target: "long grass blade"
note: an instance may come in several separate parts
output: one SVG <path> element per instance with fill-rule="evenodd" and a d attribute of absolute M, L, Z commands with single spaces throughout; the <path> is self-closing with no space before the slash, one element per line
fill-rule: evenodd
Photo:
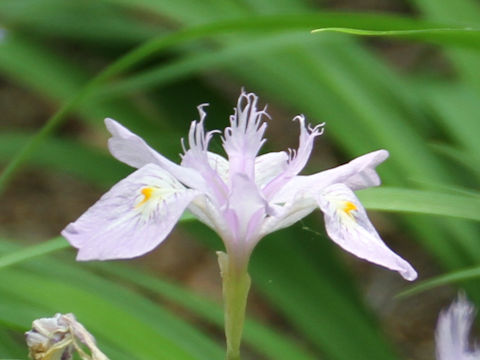
<path fill-rule="evenodd" d="M 435 277 L 431 279 L 425 280 L 407 288 L 396 296 L 400 298 L 416 295 L 435 288 L 438 287 L 458 283 L 463 281 L 468 280 L 476 279 L 480 277 L 480 267 L 474 267 L 467 269 L 453 272 L 443 275 Z"/>
<path fill-rule="evenodd" d="M 374 210 L 416 213 L 454 217 L 478 221 L 480 221 L 480 198 L 432 191 L 383 187 L 376 189 L 371 189 L 359 192 L 359 197 L 367 208 Z"/>

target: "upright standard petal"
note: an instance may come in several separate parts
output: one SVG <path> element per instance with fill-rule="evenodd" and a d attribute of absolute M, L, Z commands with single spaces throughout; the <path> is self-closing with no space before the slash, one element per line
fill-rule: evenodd
<path fill-rule="evenodd" d="M 118 183 L 76 221 L 70 224 L 62 231 L 62 235 L 75 247 L 79 249 L 77 260 L 96 260 L 131 258 L 142 255 L 150 251 L 166 238 L 186 208 L 199 192 L 192 190 L 186 189 L 173 177 L 156 165 L 148 164 Z"/>
<path fill-rule="evenodd" d="M 310 125 L 306 125 L 304 116 L 300 115 L 293 120 L 298 120 L 300 125 L 300 129 L 299 146 L 297 150 L 291 150 L 289 159 L 285 170 L 278 175 L 273 179 L 264 187 L 263 192 L 267 199 L 272 199 L 277 192 L 299 173 L 305 166 L 309 158 L 312 151 L 315 138 L 323 133 L 323 129 L 324 123 L 319 124 L 312 128 Z"/>
<path fill-rule="evenodd" d="M 389 249 L 381 239 L 368 218 L 365 210 L 356 196 L 345 184 L 335 184 L 326 188 L 322 193 L 317 196 L 318 205 L 324 213 L 325 224 L 327 233 L 331 239 L 345 250 L 352 253 L 358 257 L 399 272 L 405 279 L 411 281 L 417 278 L 417 274 L 410 264 Z"/>
<path fill-rule="evenodd" d="M 242 242 L 249 242 L 253 234 L 258 234 L 256 230 L 263 220 L 263 218 L 268 211 L 268 204 L 259 191 L 257 185 L 249 178 L 244 174 L 236 174 L 232 180 L 232 188 L 229 197 L 229 202 L 227 211 L 231 211 L 234 215 L 234 220 L 230 223 L 235 236 L 235 241 Z"/>
<path fill-rule="evenodd" d="M 260 149 L 265 141 L 263 137 L 266 127 L 266 123 L 262 122 L 262 115 L 269 117 L 265 110 L 257 111 L 257 105 L 258 97 L 252 93 L 247 94 L 243 90 L 240 96 L 234 113 L 230 118 L 230 127 L 227 127 L 224 132 L 223 143 L 224 148 L 228 156 L 230 165 L 230 178 L 236 173 L 246 174 L 250 179 L 254 179 L 255 159 Z"/>
<path fill-rule="evenodd" d="M 212 166 L 220 165 L 224 169 L 223 161 L 208 152 L 208 145 L 213 135 L 218 132 L 217 130 L 206 132 L 204 128 L 204 121 L 206 114 L 203 108 L 206 104 L 197 107 L 201 118 L 199 121 L 192 121 L 189 132 L 188 141 L 189 148 L 187 150 L 182 138 L 182 143 L 184 150 L 181 164 L 183 168 L 193 169 L 201 175 L 205 184 L 204 192 L 208 194 L 220 207 L 227 202 L 228 188 L 221 176 Z"/>
<path fill-rule="evenodd" d="M 456 301 L 450 306 L 448 310 L 441 313 L 438 320 L 436 332 L 436 356 L 437 360 L 480 360 L 480 350 L 470 351 L 468 341 L 469 334 L 473 321 L 475 311 L 473 306 L 466 300 L 465 296 L 461 294 Z"/>
<path fill-rule="evenodd" d="M 221 155 L 212 152 L 208 152 L 208 161 L 210 166 L 218 175 L 223 181 L 226 185 L 228 183 L 229 175 L 229 164 L 227 159 L 226 159 Z"/>
<path fill-rule="evenodd" d="M 272 152 L 260 155 L 256 158 L 255 163 L 255 181 L 260 190 L 273 179 L 285 170 L 288 164 L 288 156 L 286 152 L 282 151 L 283 152 Z"/>

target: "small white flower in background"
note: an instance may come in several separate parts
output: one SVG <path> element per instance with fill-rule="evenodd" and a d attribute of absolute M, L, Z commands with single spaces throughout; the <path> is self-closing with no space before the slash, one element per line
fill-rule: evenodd
<path fill-rule="evenodd" d="M 224 130 L 222 140 L 227 157 L 207 151 L 209 142 L 216 131 L 205 132 L 204 127 L 205 114 L 203 105 L 199 107 L 200 121 L 192 121 L 188 137 L 188 149 L 185 144 L 181 164 L 177 165 L 150 148 L 145 141 L 112 119 L 106 119 L 105 123 L 112 136 L 109 141 L 109 149 L 114 157 L 138 170 L 117 184 L 75 222 L 68 225 L 61 233 L 71 244 L 79 249 L 77 260 L 133 258 L 149 252 L 166 238 L 183 213 L 187 209 L 201 221 L 216 231 L 224 242 L 229 259 L 238 267 L 245 268 L 253 249 L 260 239 L 271 232 L 290 226 L 319 207 L 324 213 L 326 230 L 331 239 L 344 249 L 361 258 L 399 272 L 406 280 L 413 280 L 418 276 L 410 264 L 390 250 L 384 243 L 369 220 L 365 210 L 353 191 L 381 184 L 375 168 L 389 156 L 387 150 L 379 150 L 362 156 L 344 165 L 308 176 L 299 175 L 309 159 L 315 138 L 323 133 L 323 124 L 312 127 L 306 124 L 303 116 L 295 117 L 300 126 L 299 148 L 293 150 L 257 155 L 265 140 L 263 136 L 267 126 L 261 116 L 267 116 L 265 109 L 258 111 L 256 94 L 241 92 L 234 114 L 230 118 L 230 126 Z"/>
<path fill-rule="evenodd" d="M 472 304 L 468 302 L 464 295 L 460 294 L 457 299 L 448 309 L 440 314 L 437 325 L 436 334 L 436 360 L 480 360 L 480 349 L 474 348 L 473 350 L 469 345 L 469 334 L 474 318 L 475 310 Z"/>
<path fill-rule="evenodd" d="M 93 336 L 85 329 L 83 325 L 77 322 L 73 314 L 57 314 L 51 318 L 41 318 L 32 322 L 32 330 L 25 333 L 27 345 L 29 349 L 29 357 L 34 360 L 71 360 L 75 351 L 78 353 L 82 360 L 109 360 L 97 347 Z M 80 343 L 89 348 L 90 356 L 82 349 Z"/>

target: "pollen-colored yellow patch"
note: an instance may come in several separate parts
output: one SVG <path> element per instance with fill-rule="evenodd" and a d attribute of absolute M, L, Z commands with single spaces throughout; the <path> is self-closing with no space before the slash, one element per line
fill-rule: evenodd
<path fill-rule="evenodd" d="M 152 196 L 152 195 L 154 192 L 154 188 L 150 187 L 146 187 L 141 190 L 141 193 L 144 197 L 141 202 L 139 202 L 136 206 L 137 208 L 142 205 L 146 203 Z"/>
<path fill-rule="evenodd" d="M 356 210 L 357 210 L 357 206 L 352 202 L 350 201 L 346 201 L 343 208 L 343 211 L 349 215 L 351 215 L 350 212 Z"/>

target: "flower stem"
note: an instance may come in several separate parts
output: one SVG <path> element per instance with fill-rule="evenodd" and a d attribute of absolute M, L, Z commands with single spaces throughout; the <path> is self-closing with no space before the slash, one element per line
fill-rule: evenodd
<path fill-rule="evenodd" d="M 225 331 L 227 346 L 226 360 L 240 360 L 240 347 L 244 323 L 247 300 L 251 282 L 247 269 L 247 264 L 239 265 L 232 261 L 226 253 L 221 252 L 217 252 L 221 272 L 223 287 L 224 309 Z"/>

